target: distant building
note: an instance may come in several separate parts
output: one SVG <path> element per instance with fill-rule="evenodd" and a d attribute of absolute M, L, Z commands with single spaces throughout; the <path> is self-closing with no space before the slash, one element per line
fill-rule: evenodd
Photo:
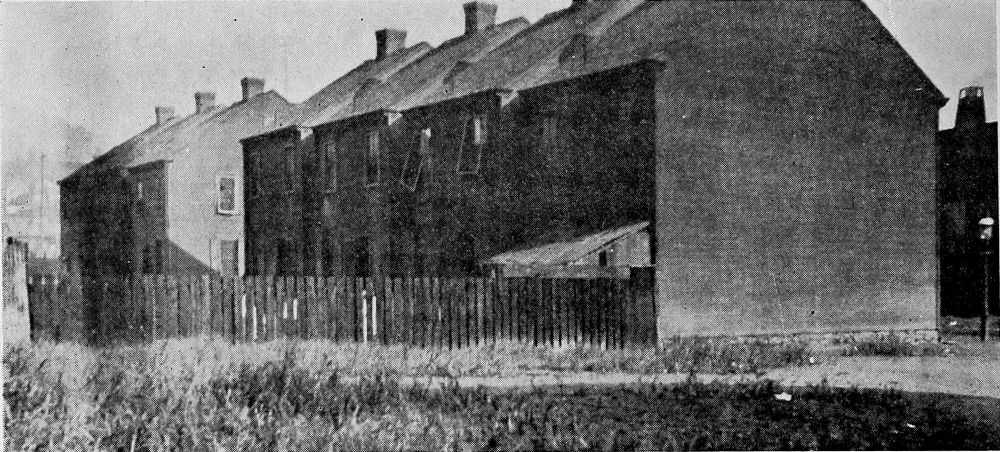
<path fill-rule="evenodd" d="M 984 288 L 982 246 L 979 239 L 978 221 L 988 216 L 996 219 L 998 214 L 998 184 L 997 122 L 986 122 L 983 87 L 969 87 L 960 90 L 955 128 L 938 132 L 938 141 L 940 157 L 939 168 L 940 235 L 941 299 L 943 313 L 954 315 L 978 315 L 981 311 Z M 993 253 L 989 270 L 994 313 L 998 309 L 997 300 L 997 253 Z"/>
<path fill-rule="evenodd" d="M 361 275 L 459 275 L 479 272 L 490 258 L 650 221 L 659 336 L 936 330 L 937 318 L 935 139 L 938 111 L 946 99 L 861 1 L 578 1 L 529 25 L 519 19 L 495 24 L 495 6 L 481 2 L 466 3 L 466 33 L 426 52 L 402 68 L 367 77 L 365 83 L 342 82 L 344 102 L 300 118 L 296 127 L 244 140 L 250 272 Z M 379 58 L 403 51 L 402 32 L 381 33 Z M 275 191 L 276 181 L 286 181 L 288 197 Z M 373 64 L 367 61 L 345 80 Z"/>
<path fill-rule="evenodd" d="M 229 106 L 216 106 L 214 92 L 195 93 L 195 113 L 183 118 L 175 117 L 172 107 L 156 107 L 156 123 L 87 164 L 60 181 L 61 239 L 63 266 L 70 274 L 82 279 L 83 300 L 94 300 L 101 276 L 111 274 L 202 274 L 208 272 L 237 276 L 243 272 L 243 223 L 241 138 L 280 126 L 289 114 L 289 103 L 274 91 L 264 92 L 264 80 L 245 77 L 242 81 L 243 99 Z M 89 318 L 88 308 L 78 307 L 84 319 Z M 83 323 L 84 332 L 92 330 L 92 326 Z"/>

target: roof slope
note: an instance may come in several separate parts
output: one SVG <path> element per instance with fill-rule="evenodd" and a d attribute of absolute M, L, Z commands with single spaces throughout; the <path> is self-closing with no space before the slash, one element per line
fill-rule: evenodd
<path fill-rule="evenodd" d="M 941 96 L 940 92 L 872 12 L 859 0 L 812 2 L 789 0 L 723 1 L 677 0 L 663 1 L 617 0 L 582 3 L 548 15 L 453 78 L 450 86 L 424 99 L 424 105 L 486 91 L 498 89 L 516 91 L 578 77 L 648 60 L 656 60 L 679 66 L 706 61 L 755 60 L 753 64 L 773 64 L 775 55 L 802 57 L 803 43 L 812 41 L 821 46 L 832 46 L 835 51 L 839 40 L 853 39 L 862 41 L 861 45 L 875 46 L 884 52 L 899 52 L 909 63 L 896 69 L 910 73 L 922 81 L 926 89 Z M 844 29 L 830 30 L 834 35 L 818 37 L 810 34 L 817 28 L 808 22 L 830 17 L 846 17 Z M 867 30 L 862 37 L 853 34 L 859 29 Z"/>
<path fill-rule="evenodd" d="M 165 132 L 183 120 L 180 118 L 172 118 L 163 125 L 153 124 L 142 131 L 89 162 L 78 168 L 60 181 L 61 182 L 74 179 L 98 172 L 103 169 L 108 167 L 119 166 L 131 160 L 134 156 L 135 149 L 158 134 Z"/>
<path fill-rule="evenodd" d="M 506 252 L 487 259 L 483 263 L 499 265 L 512 265 L 528 267 L 537 266 L 569 265 L 593 253 L 597 252 L 605 246 L 622 238 L 639 232 L 649 227 L 649 222 L 647 221 L 602 231 L 592 234 L 578 237 L 570 240 L 550 243 L 528 249 Z"/>
<path fill-rule="evenodd" d="M 201 113 L 195 113 L 182 118 L 174 118 L 162 126 L 153 125 L 80 168 L 63 180 L 91 175 L 115 167 L 132 167 L 158 160 L 169 159 L 195 140 L 207 130 L 211 130 L 225 123 L 241 123 L 249 114 L 260 115 L 266 118 L 266 128 L 270 129 L 288 122 L 291 108 L 287 101 L 272 90 L 254 97 L 245 102 L 241 101 L 224 108 L 217 107 Z M 233 142 L 237 143 L 243 136 L 233 136 Z M 262 128 L 247 133 L 259 133 Z"/>
<path fill-rule="evenodd" d="M 231 138 L 234 145 L 246 136 L 257 134 L 287 123 L 292 115 L 291 106 L 283 97 L 272 90 L 256 96 L 245 102 L 241 101 L 224 108 L 216 108 L 205 113 L 192 115 L 166 133 L 159 134 L 139 149 L 129 166 L 135 166 L 159 160 L 169 160 L 178 153 L 200 141 L 207 135 L 219 131 L 223 131 L 227 125 L 236 125 L 241 132 Z M 250 117 L 258 118 L 258 121 L 248 121 Z"/>
<path fill-rule="evenodd" d="M 427 93 L 439 86 L 442 82 L 457 65 L 466 65 L 479 59 L 487 52 L 501 45 L 530 24 L 524 18 L 517 18 L 491 27 L 481 32 L 457 37 L 447 41 L 386 79 L 370 79 L 358 90 L 350 101 L 339 105 L 332 105 L 304 121 L 303 126 L 312 127 L 345 118 L 379 110 L 403 110 L 410 106 L 420 104 Z"/>

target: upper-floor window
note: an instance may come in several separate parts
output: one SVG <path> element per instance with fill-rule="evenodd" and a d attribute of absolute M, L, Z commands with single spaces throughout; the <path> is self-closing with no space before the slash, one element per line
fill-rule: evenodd
<path fill-rule="evenodd" d="M 473 115 L 465 121 L 459 153 L 458 166 L 458 172 L 461 174 L 477 174 L 481 166 L 482 152 L 486 142 L 484 121 L 481 115 Z"/>
<path fill-rule="evenodd" d="M 337 178 L 338 174 L 337 162 L 337 148 L 335 139 L 332 138 L 327 141 L 323 147 L 324 182 L 325 191 L 331 192 L 336 190 L 338 182 Z"/>
<path fill-rule="evenodd" d="M 283 150 L 284 159 L 285 165 L 284 164 L 285 186 L 286 190 L 291 191 L 295 189 L 295 181 L 297 172 L 296 169 L 297 165 L 294 146 L 288 145 Z"/>
<path fill-rule="evenodd" d="M 138 181 L 135 186 L 136 188 L 136 199 L 141 201 L 143 199 L 144 195 L 144 185 L 142 181 Z"/>
<path fill-rule="evenodd" d="M 380 180 L 380 138 L 378 130 L 371 130 L 368 135 L 368 148 L 366 156 L 365 169 L 365 175 L 366 185 L 372 186 L 378 184 Z"/>
<path fill-rule="evenodd" d="M 543 118 L 542 122 L 541 143 L 543 151 L 549 151 L 556 150 L 559 143 L 558 116 L 554 113 L 547 113 Z"/>
<path fill-rule="evenodd" d="M 431 129 L 427 128 L 422 130 L 417 134 L 405 160 L 401 177 L 400 182 L 411 191 L 416 191 L 419 181 L 421 172 L 427 160 L 430 150 Z"/>
<path fill-rule="evenodd" d="M 217 190 L 217 212 L 221 214 L 235 214 L 237 210 L 236 192 L 237 188 L 237 180 L 235 176 L 231 174 L 224 174 L 217 176 L 216 182 Z"/>

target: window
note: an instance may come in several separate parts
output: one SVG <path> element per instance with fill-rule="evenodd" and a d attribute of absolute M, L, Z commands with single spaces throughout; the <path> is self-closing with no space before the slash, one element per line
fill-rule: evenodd
<path fill-rule="evenodd" d="M 547 151 L 556 150 L 558 143 L 558 117 L 554 113 L 550 113 L 543 118 L 541 140 L 542 150 Z"/>
<path fill-rule="evenodd" d="M 220 214 L 235 214 L 237 209 L 236 206 L 236 177 L 230 174 L 217 176 L 217 183 L 218 190 L 217 199 L 217 212 Z"/>
<path fill-rule="evenodd" d="M 144 196 L 144 189 L 143 182 L 139 180 L 136 184 L 136 199 L 138 200 L 142 200 Z"/>
<path fill-rule="evenodd" d="M 296 160 L 294 151 L 294 147 L 289 145 L 285 147 L 283 151 L 285 158 L 285 165 L 284 169 L 285 177 L 285 186 L 286 190 L 291 191 L 295 190 L 296 168 Z"/>
<path fill-rule="evenodd" d="M 367 237 L 361 237 L 354 243 L 354 253 L 355 275 L 357 277 L 366 277 L 370 276 L 370 269 L 369 246 Z"/>
<path fill-rule="evenodd" d="M 153 261 L 153 273 L 160 274 L 164 273 L 164 270 L 166 259 L 165 249 L 164 249 L 162 240 L 154 240 Z"/>
<path fill-rule="evenodd" d="M 598 259 L 598 264 L 600 267 L 604 267 L 608 266 L 608 254 L 607 250 L 604 250 L 599 252 Z"/>
<path fill-rule="evenodd" d="M 402 185 L 406 187 L 411 191 L 416 191 L 419 181 L 421 172 L 425 163 L 425 158 L 429 153 L 429 144 L 431 136 L 431 129 L 427 128 L 417 134 L 404 163 L 400 181 Z"/>
<path fill-rule="evenodd" d="M 369 132 L 368 147 L 365 169 L 365 176 L 366 184 L 370 186 L 379 184 L 380 178 L 380 139 L 378 130 L 373 130 Z"/>
<path fill-rule="evenodd" d="M 331 139 L 325 144 L 324 148 L 323 157 L 325 181 L 324 182 L 325 190 L 329 192 L 336 191 L 338 182 L 337 179 L 338 172 L 337 163 L 337 149 L 335 139 Z"/>
<path fill-rule="evenodd" d="M 151 246 L 147 244 L 143 249 L 143 274 L 150 274 L 154 272 L 154 268 L 153 251 Z"/>
<path fill-rule="evenodd" d="M 458 171 L 461 174 L 477 174 L 480 168 L 482 155 L 482 151 L 486 141 L 484 123 L 482 116 L 478 115 L 474 115 L 467 120 L 464 126 L 459 154 Z"/>

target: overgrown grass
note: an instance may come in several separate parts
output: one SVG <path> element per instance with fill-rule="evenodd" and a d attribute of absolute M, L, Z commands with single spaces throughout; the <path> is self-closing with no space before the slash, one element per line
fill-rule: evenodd
<path fill-rule="evenodd" d="M 453 382 L 438 388 L 399 386 L 395 377 L 410 361 L 428 358 L 415 350 L 404 360 L 377 348 L 321 349 L 320 344 L 272 344 L 226 347 L 191 340 L 98 350 L 64 344 L 9 348 L 3 355 L 6 444 L 8 450 L 304 450 L 366 450 L 657 449 L 955 449 L 1000 447 L 999 401 L 871 390 L 841 390 L 823 386 L 801 389 L 784 388 L 770 382 L 735 385 L 689 383 L 672 386 L 638 386 L 598 389 L 555 388 L 505 392 L 461 388 Z M 663 362 L 711 363 L 732 358 L 723 346 L 707 343 L 684 353 L 678 349 L 655 357 Z M 567 349 L 560 365 L 570 368 L 615 364 L 615 360 Z M 455 356 L 444 368 L 472 373 L 461 360 L 478 358 Z M 800 359 L 795 351 L 757 360 L 763 363 Z M 775 394 L 790 394 L 789 401 L 776 399 Z M 396 362 L 396 368 L 378 366 Z M 386 360 L 368 364 L 370 358 Z"/>

